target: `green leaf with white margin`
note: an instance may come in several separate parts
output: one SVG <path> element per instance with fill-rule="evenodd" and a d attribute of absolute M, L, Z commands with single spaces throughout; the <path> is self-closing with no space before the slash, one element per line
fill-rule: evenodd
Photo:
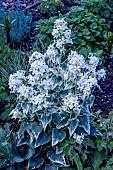
<path fill-rule="evenodd" d="M 57 128 L 53 128 L 52 133 L 52 146 L 54 146 L 60 142 L 62 142 L 65 137 L 66 137 L 66 133 L 63 131 L 58 132 L 58 129 Z"/>
<path fill-rule="evenodd" d="M 62 118 L 61 114 L 57 113 L 53 113 L 52 115 L 53 121 L 56 125 L 60 124 L 60 123 L 62 119 Z"/>
<path fill-rule="evenodd" d="M 37 140 L 35 144 L 35 148 L 45 144 L 49 142 L 50 140 L 51 139 L 49 135 L 47 135 L 43 132 L 42 131 L 37 139 Z"/>
<path fill-rule="evenodd" d="M 54 165 L 46 165 L 45 168 L 45 170 L 58 170 L 58 166 Z"/>
<path fill-rule="evenodd" d="M 27 113 L 28 113 L 30 107 L 28 103 L 26 102 L 24 103 L 22 103 L 21 106 L 24 112 Z"/>
<path fill-rule="evenodd" d="M 41 164 L 42 166 L 44 162 L 44 159 L 42 158 L 31 158 L 28 162 L 28 169 L 33 169 L 40 168 Z"/>
<path fill-rule="evenodd" d="M 29 132 L 31 128 L 31 124 L 26 122 L 25 122 L 23 123 L 22 123 L 18 132 L 18 138 L 19 138 L 23 135 L 25 131 L 27 131 L 29 135 Z"/>
<path fill-rule="evenodd" d="M 72 119 L 69 127 L 68 126 L 70 137 L 71 137 L 75 131 L 78 125 L 79 120 L 77 119 Z"/>
<path fill-rule="evenodd" d="M 63 118 L 60 123 L 55 127 L 59 129 L 63 128 L 69 124 L 70 122 L 68 117 L 64 118 Z"/>
<path fill-rule="evenodd" d="M 57 154 L 53 151 L 48 151 L 47 154 L 48 157 L 52 163 L 60 164 L 60 166 L 68 166 L 66 163 L 65 159 L 64 155 L 65 156 L 63 153 Z"/>
<path fill-rule="evenodd" d="M 18 163 L 20 162 L 24 162 L 22 161 L 29 159 L 33 156 L 33 152 L 32 149 L 28 148 L 29 149 L 25 149 L 23 145 L 23 147 L 21 146 L 17 149 L 19 149 L 19 152 L 16 150 L 13 151 L 11 155 L 14 161 Z"/>
<path fill-rule="evenodd" d="M 42 115 L 40 122 L 41 120 L 42 124 L 43 127 L 45 132 L 47 126 L 51 121 L 52 120 L 52 116 L 50 115 Z"/>
<path fill-rule="evenodd" d="M 85 131 L 86 132 L 87 132 L 89 136 L 90 134 L 90 123 L 89 116 L 85 115 L 83 115 L 79 120 L 79 127 L 82 127 Z"/>
<path fill-rule="evenodd" d="M 37 140 L 37 139 L 42 131 L 43 127 L 42 129 L 42 126 L 38 126 L 38 124 L 39 123 L 36 122 L 32 123 L 32 128 L 31 126 L 32 132 L 33 134 L 36 140 Z"/>
<path fill-rule="evenodd" d="M 29 147 L 30 142 L 30 138 L 27 136 L 22 137 L 24 136 L 22 136 L 19 140 L 17 144 L 17 146 L 26 145 L 28 145 Z"/>

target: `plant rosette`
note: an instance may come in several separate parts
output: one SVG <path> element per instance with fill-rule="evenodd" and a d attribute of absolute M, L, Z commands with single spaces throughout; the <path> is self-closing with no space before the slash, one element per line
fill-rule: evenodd
<path fill-rule="evenodd" d="M 18 103 L 14 110 L 11 112 L 12 118 L 18 119 L 20 123 L 20 129 L 18 133 L 18 146 L 22 146 L 26 143 L 33 147 L 33 152 L 28 162 L 28 167 L 31 168 L 33 164 L 35 168 L 45 167 L 45 169 L 56 168 L 68 166 L 66 162 L 65 157 L 63 150 L 59 150 L 58 146 L 60 142 L 71 137 L 76 139 L 76 142 L 81 144 L 85 137 L 92 134 L 97 136 L 96 131 L 91 132 L 91 128 L 90 117 L 91 116 L 90 109 L 93 103 L 93 97 L 92 92 L 95 86 L 99 87 L 98 80 L 105 77 L 105 73 L 104 69 L 97 70 L 97 67 L 99 63 L 99 59 L 90 53 L 87 60 L 81 55 L 80 55 L 75 51 L 71 51 L 67 53 L 65 46 L 73 43 L 71 37 L 71 30 L 67 26 L 67 22 L 63 19 L 57 19 L 54 24 L 54 28 L 52 32 L 54 39 L 53 44 L 49 45 L 47 51 L 43 54 L 38 52 L 34 52 L 29 58 L 30 69 L 27 73 L 23 70 L 20 70 L 15 73 L 10 75 L 9 80 L 9 88 L 11 89 L 11 93 L 17 94 L 17 99 Z M 34 159 L 38 160 L 37 165 L 32 163 L 36 160 Z M 38 148 L 39 152 L 35 153 Z M 50 164 L 47 164 L 49 160 Z"/>

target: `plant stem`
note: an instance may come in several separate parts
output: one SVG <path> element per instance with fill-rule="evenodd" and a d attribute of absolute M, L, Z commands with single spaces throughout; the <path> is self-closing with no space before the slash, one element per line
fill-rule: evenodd
<path fill-rule="evenodd" d="M 108 153 L 108 145 L 109 133 L 108 124 L 106 124 L 106 163 L 107 165 Z"/>

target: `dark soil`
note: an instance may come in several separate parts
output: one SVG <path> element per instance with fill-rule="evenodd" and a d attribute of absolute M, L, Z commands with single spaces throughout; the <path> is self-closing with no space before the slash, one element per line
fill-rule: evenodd
<path fill-rule="evenodd" d="M 102 80 L 99 82 L 100 88 L 101 89 L 97 89 L 97 87 L 94 92 L 95 99 L 93 107 L 93 111 L 95 112 L 100 111 L 100 114 L 104 117 L 108 116 L 108 113 L 113 110 L 113 73 L 108 73 L 105 79 L 106 80 Z"/>

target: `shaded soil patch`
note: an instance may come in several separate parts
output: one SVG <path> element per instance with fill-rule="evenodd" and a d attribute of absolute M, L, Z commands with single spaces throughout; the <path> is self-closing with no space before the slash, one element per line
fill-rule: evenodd
<path fill-rule="evenodd" d="M 106 80 L 102 80 L 99 82 L 100 88 L 101 89 L 97 89 L 97 87 L 94 92 L 95 99 L 94 103 L 93 108 L 92 108 L 94 112 L 100 111 L 100 114 L 104 117 L 108 116 L 108 114 L 112 109 L 113 111 L 113 73 L 108 73 L 105 79 Z"/>

